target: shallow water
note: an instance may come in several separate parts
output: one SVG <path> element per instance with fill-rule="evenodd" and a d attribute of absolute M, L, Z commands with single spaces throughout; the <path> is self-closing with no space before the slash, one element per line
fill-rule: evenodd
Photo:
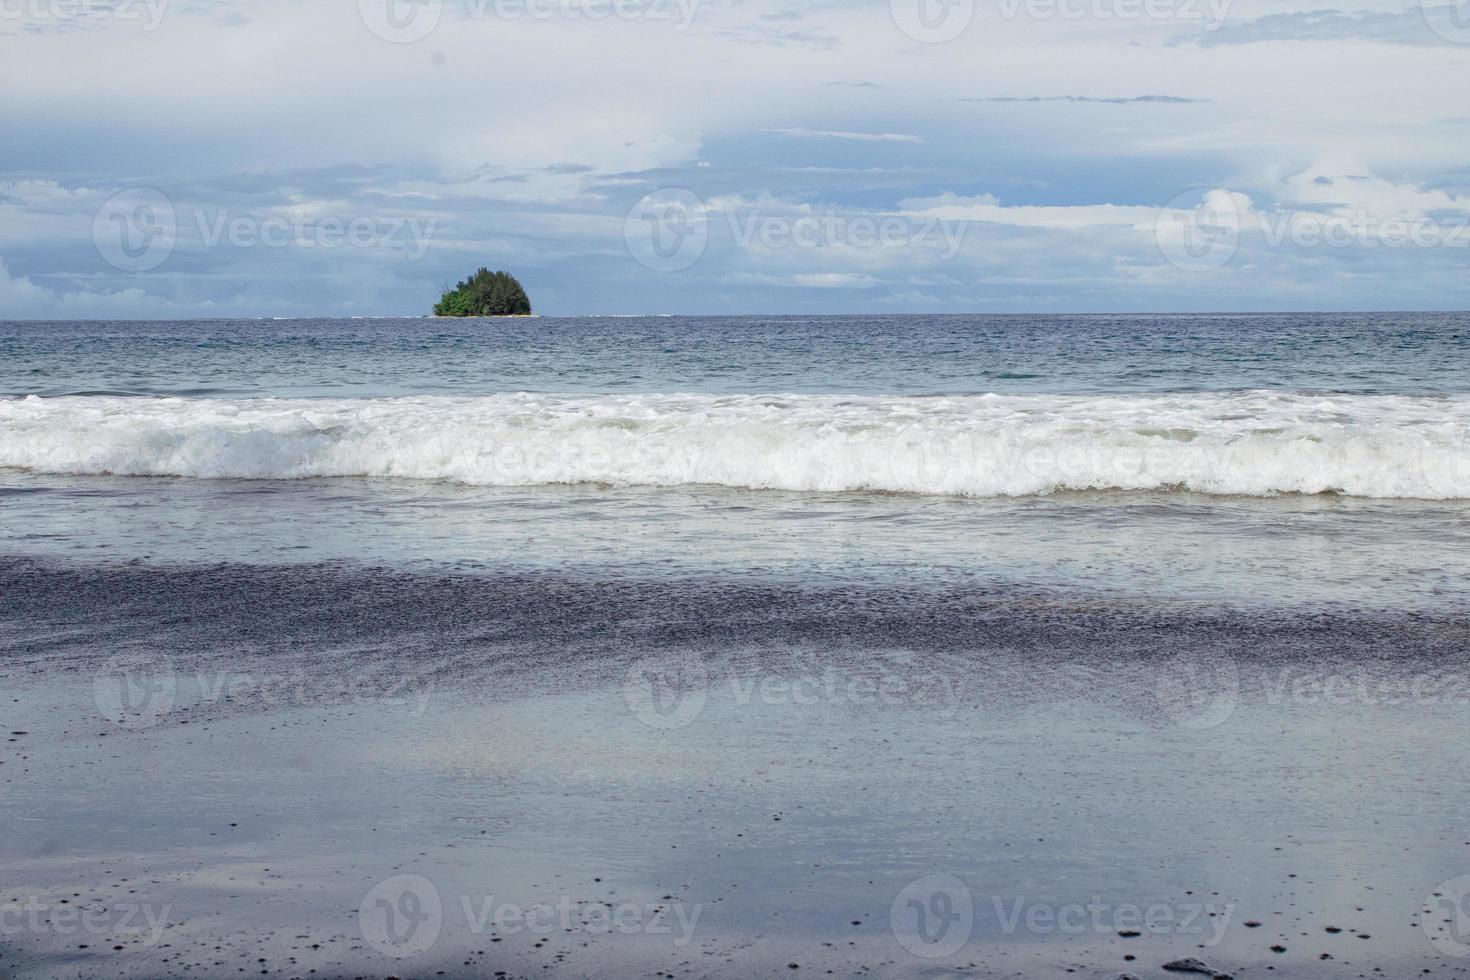
<path fill-rule="evenodd" d="M 1190 598 L 1247 604 L 1463 609 L 1470 607 L 1470 531 L 1461 501 L 1367 500 L 1327 496 L 1260 498 L 1134 493 L 1077 493 L 997 500 L 890 494 L 805 494 L 706 487 L 662 488 L 575 486 L 500 488 L 384 480 L 231 481 L 12 474 L 0 496 L 0 548 L 4 553 L 89 561 L 229 561 L 261 564 L 337 562 L 421 570 L 600 569 L 653 579 L 707 575 L 862 584 L 914 581 L 1066 589 L 1079 593 Z"/>

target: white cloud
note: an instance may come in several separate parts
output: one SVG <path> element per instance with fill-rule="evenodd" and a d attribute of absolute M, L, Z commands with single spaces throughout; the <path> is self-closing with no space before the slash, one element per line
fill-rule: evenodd
<path fill-rule="evenodd" d="M 788 275 L 780 275 L 750 272 L 736 272 L 720 278 L 722 282 L 740 285 L 757 285 L 779 287 L 795 287 L 828 289 L 855 288 L 863 289 L 880 284 L 880 279 L 865 274 L 838 272 L 814 273 L 799 273 Z"/>
<path fill-rule="evenodd" d="M 924 143 L 923 138 L 914 135 L 890 133 L 877 133 L 819 130 L 799 128 L 770 128 L 759 130 L 762 132 L 800 138 L 871 142 Z"/>
<path fill-rule="evenodd" d="M 806 273 L 793 275 L 792 279 L 795 284 L 803 287 L 826 288 L 848 288 L 855 287 L 864 288 L 878 284 L 880 280 L 868 275 L 853 273 L 829 272 L 825 273 Z"/>
<path fill-rule="evenodd" d="M 1002 224 L 1018 227 L 1044 228 L 1064 230 L 1103 227 L 1133 227 L 1154 221 L 1160 211 L 1157 207 L 1101 204 L 1054 206 L 1005 206 L 992 194 L 965 197 L 948 193 L 931 198 L 905 199 L 899 203 L 909 217 Z"/>
<path fill-rule="evenodd" d="M 163 317 L 179 314 L 177 309 L 170 310 L 170 304 L 135 287 L 118 290 L 87 290 L 55 291 L 33 282 L 29 276 L 12 276 L 4 258 L 0 256 L 0 319 L 70 319 L 120 317 Z"/>
<path fill-rule="evenodd" d="M 11 317 L 20 318 L 43 315 L 54 308 L 56 297 L 25 277 L 15 278 L 11 276 L 4 259 L 0 257 L 0 314 Z"/>

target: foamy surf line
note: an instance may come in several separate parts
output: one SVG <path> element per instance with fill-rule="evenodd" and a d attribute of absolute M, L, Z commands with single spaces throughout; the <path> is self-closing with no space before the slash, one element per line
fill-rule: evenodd
<path fill-rule="evenodd" d="M 1320 396 L 1278 391 L 1137 396 L 986 395 L 955 397 L 884 397 L 717 395 L 705 394 L 564 396 L 521 393 L 472 397 L 407 397 L 350 399 L 37 397 L 0 401 L 0 467 L 47 473 L 262 479 L 366 477 L 448 481 L 491 486 L 587 483 L 652 486 L 707 485 L 794 491 L 880 491 L 984 497 L 1044 494 L 1064 490 L 1183 490 L 1209 494 L 1255 495 L 1336 493 L 1363 497 L 1445 499 L 1470 498 L 1470 398 L 1389 395 Z"/>

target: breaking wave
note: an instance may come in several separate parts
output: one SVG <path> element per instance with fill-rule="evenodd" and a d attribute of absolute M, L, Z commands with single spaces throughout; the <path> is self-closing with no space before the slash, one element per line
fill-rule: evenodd
<path fill-rule="evenodd" d="M 571 483 L 660 486 L 703 484 L 802 491 L 860 490 L 979 496 L 1026 495 L 1089 489 L 1185 490 L 1213 494 L 1335 493 L 1382 498 L 1470 498 L 1470 397 L 1308 395 L 1278 391 L 1137 396 L 984 395 L 956 397 L 901 397 L 660 395 L 417 397 L 339 399 L 64 397 L 0 400 L 0 467 L 61 474 L 103 474 L 260 479 L 371 477 L 440 480 L 499 486 Z"/>

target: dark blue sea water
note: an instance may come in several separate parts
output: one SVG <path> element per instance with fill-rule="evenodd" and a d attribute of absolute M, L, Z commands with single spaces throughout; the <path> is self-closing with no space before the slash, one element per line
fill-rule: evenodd
<path fill-rule="evenodd" d="M 1470 314 L 1376 313 L 1303 315 L 680 317 L 527 319 L 455 321 L 441 319 L 55 322 L 0 322 L 0 396 L 115 393 L 193 396 L 375 396 L 429 394 L 676 392 L 887 395 L 1147 393 L 1271 389 L 1369 394 L 1442 394 L 1470 392 Z"/>

